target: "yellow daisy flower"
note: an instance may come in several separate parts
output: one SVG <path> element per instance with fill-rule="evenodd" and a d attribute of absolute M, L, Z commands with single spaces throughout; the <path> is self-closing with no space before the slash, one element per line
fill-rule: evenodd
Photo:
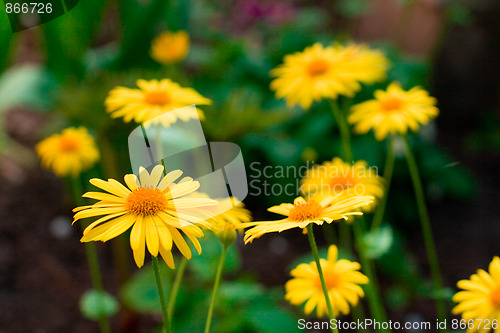
<path fill-rule="evenodd" d="M 355 196 L 366 195 L 372 196 L 378 199 L 382 197 L 384 192 L 383 183 L 383 179 L 377 175 L 376 170 L 369 167 L 366 161 L 360 160 L 353 164 L 346 163 L 341 158 L 333 158 L 332 161 L 327 161 L 320 165 L 316 165 L 307 171 L 305 176 L 301 183 L 301 191 L 317 201 L 327 196 L 334 196 L 342 194 L 342 198 L 347 198 Z M 375 207 L 375 203 L 363 207 L 363 211 L 371 211 Z"/>
<path fill-rule="evenodd" d="M 141 79 L 136 82 L 139 89 L 132 89 L 124 87 L 116 87 L 110 91 L 108 96 L 105 101 L 106 109 L 113 118 L 123 117 L 124 122 L 129 122 L 133 120 L 138 123 L 142 123 L 161 115 L 164 115 L 157 120 L 166 128 L 179 119 L 183 121 L 199 118 L 203 121 L 204 117 L 202 112 L 195 109 L 190 109 L 176 110 L 191 105 L 211 105 L 211 100 L 202 96 L 192 88 L 185 88 L 174 82 L 168 79 L 147 81 Z"/>
<path fill-rule="evenodd" d="M 495 256 L 489 265 L 488 273 L 480 268 L 477 273 L 472 275 L 469 280 L 462 280 L 457 283 L 458 287 L 463 290 L 456 293 L 453 297 L 453 301 L 459 304 L 453 308 L 452 313 L 456 315 L 460 314 L 468 327 L 466 331 L 469 333 L 476 332 L 488 332 L 493 328 L 496 333 L 500 332 L 500 258 Z M 497 325 L 492 325 L 495 321 Z"/>
<path fill-rule="evenodd" d="M 276 91 L 277 98 L 285 98 L 289 107 L 298 104 L 305 109 L 309 109 L 313 102 L 328 98 L 336 99 L 339 95 L 352 96 L 361 89 L 360 83 L 371 83 L 384 78 L 388 65 L 387 59 L 378 51 L 371 50 L 363 45 L 352 44 L 345 47 L 339 44 L 332 46 L 325 47 L 317 43 L 301 52 L 285 56 L 284 63 L 271 71 L 271 76 L 276 78 L 271 82 L 271 89 Z"/>
<path fill-rule="evenodd" d="M 354 131 L 358 133 L 366 133 L 373 129 L 377 140 L 382 140 L 389 134 L 406 134 L 409 129 L 416 132 L 420 126 L 426 124 L 438 115 L 439 111 L 436 106 L 437 100 L 429 95 L 427 91 L 419 87 L 415 87 L 407 91 L 403 90 L 399 83 L 393 82 L 388 86 L 387 91 L 377 90 L 374 95 L 375 99 L 363 102 L 352 107 L 348 120 L 349 123 L 354 125 Z"/>
<path fill-rule="evenodd" d="M 170 268 L 175 268 L 171 251 L 173 242 L 186 258 L 191 259 L 191 251 L 180 232 L 181 231 L 188 237 L 200 254 L 201 248 L 197 238 L 204 236 L 200 226 L 212 228 L 211 224 L 205 221 L 195 214 L 190 211 L 202 206 L 216 205 L 217 202 L 208 198 L 186 198 L 185 196 L 197 190 L 201 184 L 189 177 L 185 177 L 178 182 L 174 183 L 183 173 L 179 170 L 171 171 L 163 178 L 163 166 L 157 164 L 149 174 L 144 168 L 140 167 L 139 180 L 134 174 L 129 174 L 124 177 L 127 187 L 112 178 L 107 181 L 99 179 L 91 179 L 89 183 L 109 193 L 97 192 L 87 192 L 82 196 L 100 201 L 92 205 L 75 208 L 74 222 L 80 219 L 99 216 L 103 216 L 92 223 L 84 230 L 81 242 L 98 241 L 107 241 L 123 233 L 131 227 L 130 244 L 133 251 L 135 262 L 139 268 L 144 264 L 145 245 L 153 257 L 160 254 Z"/>
<path fill-rule="evenodd" d="M 356 306 L 360 297 L 364 297 L 364 293 L 362 289 L 359 285 L 368 283 L 369 279 L 359 271 L 361 267 L 359 263 L 349 261 L 344 259 L 338 260 L 338 250 L 335 245 L 331 245 L 328 250 L 328 255 L 327 259 L 320 259 L 320 263 L 327 287 L 335 318 L 341 313 L 345 315 L 349 314 L 350 310 L 350 306 Z M 307 264 L 305 263 L 300 264 L 290 272 L 293 278 L 285 284 L 286 294 L 284 298 L 294 305 L 299 305 L 306 302 L 304 310 L 305 314 L 309 315 L 316 308 L 317 317 L 322 317 L 328 314 L 328 310 L 319 275 L 316 263 L 314 261 Z"/>
<path fill-rule="evenodd" d="M 185 31 L 176 31 L 178 32 L 165 31 L 155 38 L 152 42 L 150 55 L 154 60 L 164 65 L 168 65 L 182 61 L 188 53 L 190 45 L 190 39 L 188 33 Z"/>
<path fill-rule="evenodd" d="M 236 230 L 241 230 L 245 223 L 252 220 L 250 211 L 244 208 L 244 204 L 241 202 L 235 205 L 234 204 L 235 197 L 230 197 L 223 199 L 216 199 L 219 203 L 218 207 L 220 207 L 224 211 L 209 219 L 208 221 L 214 223 L 215 227 L 214 232 L 220 240 L 224 243 L 232 244 L 236 237 Z M 209 209 L 213 207 L 205 207 Z M 226 209 L 231 206 L 233 208 Z"/>
<path fill-rule="evenodd" d="M 95 142 L 94 138 L 90 135 L 85 127 L 71 127 L 63 130 L 60 134 L 54 134 L 40 142 L 34 147 L 40 159 L 43 167 L 52 171 L 59 177 L 71 176 L 76 177 L 82 172 L 92 167 L 99 159 L 100 155 Z"/>
<path fill-rule="evenodd" d="M 286 216 L 286 218 L 275 221 L 252 222 L 245 224 L 250 227 L 245 233 L 245 244 L 250 242 L 264 234 L 272 232 L 280 232 L 294 228 L 305 228 L 311 223 L 321 225 L 325 222 L 330 223 L 336 220 L 347 219 L 349 215 L 362 215 L 362 212 L 351 212 L 357 208 L 372 203 L 374 199 L 372 196 L 357 196 L 343 200 L 339 200 L 339 196 L 335 197 L 329 196 L 318 202 L 312 199 L 307 201 L 302 197 L 299 197 L 294 200 L 294 204 L 286 203 L 269 208 L 268 211 Z"/>

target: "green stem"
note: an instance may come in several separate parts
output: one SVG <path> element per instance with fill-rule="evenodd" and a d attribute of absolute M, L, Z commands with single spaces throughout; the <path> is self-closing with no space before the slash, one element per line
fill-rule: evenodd
<path fill-rule="evenodd" d="M 176 298 L 181 284 L 188 260 L 186 257 L 182 256 L 181 262 L 177 270 L 174 282 L 173 283 L 172 288 L 169 295 L 168 308 L 167 310 L 169 317 L 172 317 L 175 306 Z"/>
<path fill-rule="evenodd" d="M 371 228 L 371 232 L 377 230 L 380 226 L 383 220 L 384 215 L 392 177 L 394 167 L 395 159 L 395 154 L 393 146 L 394 140 L 392 136 L 389 136 L 388 141 L 388 149 L 384 166 L 384 172 L 383 177 L 386 183 L 384 195 L 383 196 L 376 208 Z"/>
<path fill-rule="evenodd" d="M 379 322 L 387 322 L 387 316 L 382 302 L 379 296 L 380 292 L 378 286 L 378 281 L 373 263 L 367 256 L 363 241 L 363 231 L 364 219 L 361 215 L 361 218 L 358 218 L 352 223 L 354 231 L 358 254 L 363 270 L 370 282 L 365 287 L 368 302 L 371 313 Z M 385 330 L 381 329 L 380 332 L 392 332 L 389 330 Z"/>
<path fill-rule="evenodd" d="M 101 292 L 104 291 L 96 247 L 94 242 L 85 242 L 84 244 L 90 275 L 92 286 L 95 289 Z M 84 190 L 81 181 L 80 177 L 71 177 L 71 183 L 74 197 L 75 201 L 78 206 L 84 206 L 85 203 L 82 197 Z M 100 331 L 102 333 L 110 333 L 111 331 L 110 325 L 107 317 L 102 317 L 98 319 L 99 323 Z M 81 230 L 83 232 L 88 224 L 88 222 L 84 223 L 80 223 Z"/>
<path fill-rule="evenodd" d="M 162 280 L 158 261 L 158 257 L 152 256 L 152 261 L 155 274 L 156 282 L 160 300 L 164 323 L 163 328 L 164 326 L 164 332 L 169 333 L 171 332 L 171 329 L 169 315 L 167 309 L 165 294 Z"/>
<path fill-rule="evenodd" d="M 228 247 L 224 245 L 221 254 L 217 270 L 214 284 L 211 299 L 209 308 L 204 332 L 209 333 L 210 331 L 211 323 L 213 315 L 214 308 L 217 291 L 219 286 L 222 274 L 225 258 L 227 253 Z"/>
<path fill-rule="evenodd" d="M 386 322 L 387 318 L 383 304 L 380 299 L 380 294 L 374 266 L 371 260 L 366 255 L 363 244 L 364 226 L 364 219 L 359 219 L 353 222 L 354 236 L 360 257 L 361 264 L 371 282 L 366 286 L 367 293 L 367 297 L 371 312 L 378 321 Z M 344 115 L 339 108 L 336 100 L 330 100 L 330 104 L 335 118 L 338 124 L 342 143 L 344 160 L 348 162 L 353 162 L 353 154 L 351 144 L 351 134 L 349 126 Z M 339 228 L 348 227 L 346 223 L 342 223 Z"/>
<path fill-rule="evenodd" d="M 329 102 L 335 119 L 339 127 L 341 137 L 342 151 L 342 156 L 345 162 L 352 163 L 353 157 L 351 146 L 350 133 L 349 127 L 345 120 L 345 118 L 340 109 L 337 100 L 330 99 Z M 339 225 L 339 234 L 340 236 L 339 245 L 349 250 L 352 248 L 351 236 L 348 225 L 344 223 Z"/>
<path fill-rule="evenodd" d="M 334 320 L 334 314 L 328 290 L 322 270 L 318 249 L 316 243 L 313 232 L 313 225 L 311 222 L 307 227 L 307 233 L 309 240 L 313 256 L 315 260 L 319 275 L 325 299 L 327 305 L 328 313 L 330 320 Z M 331 332 L 338 333 L 338 329 L 333 327 Z"/>
<path fill-rule="evenodd" d="M 349 163 L 352 162 L 353 158 L 350 139 L 350 132 L 349 127 L 340 109 L 339 110 L 338 101 L 330 99 L 329 101 L 334 116 L 339 127 L 341 138 L 342 147 L 344 160 Z"/>
<path fill-rule="evenodd" d="M 406 156 L 417 202 L 417 206 L 424 238 L 425 247 L 435 290 L 438 291 L 443 288 L 442 280 L 437 253 L 434 242 L 432 229 L 425 201 L 425 198 L 419 173 L 415 158 L 413 154 L 407 136 L 403 137 L 405 145 Z M 441 322 L 446 319 L 446 306 L 442 298 L 437 297 L 436 300 L 436 307 L 438 318 Z"/>

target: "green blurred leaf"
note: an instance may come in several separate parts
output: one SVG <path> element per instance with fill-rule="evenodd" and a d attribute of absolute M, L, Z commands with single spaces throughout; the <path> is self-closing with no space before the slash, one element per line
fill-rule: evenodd
<path fill-rule="evenodd" d="M 157 288 L 154 270 L 150 265 L 142 268 L 125 283 L 120 292 L 120 296 L 124 304 L 129 308 L 141 313 L 149 313 L 161 311 L 161 306 Z M 172 270 L 166 266 L 164 262 L 160 260 L 160 268 L 165 289 L 167 289 L 172 274 Z M 168 294 L 166 290 L 165 291 L 166 295 Z"/>
<path fill-rule="evenodd" d="M 202 254 L 199 256 L 195 255 L 189 262 L 189 268 L 201 281 L 213 281 L 218 264 L 220 256 L 222 250 L 222 246 L 216 236 L 210 232 L 206 232 L 204 237 L 199 240 L 202 248 Z M 224 264 L 224 273 L 234 272 L 241 266 L 241 258 L 236 246 L 234 246 L 229 247 Z"/>
<path fill-rule="evenodd" d="M 393 229 L 389 226 L 385 225 L 376 230 L 370 232 L 363 237 L 363 241 L 366 251 L 368 258 L 378 258 L 388 252 L 393 242 Z"/>
<path fill-rule="evenodd" d="M 6 71 L 0 78 L 0 112 L 14 106 L 26 106 L 38 109 L 46 109 L 51 107 L 53 103 L 53 91 L 57 86 L 54 79 L 47 70 L 36 65 L 23 65 L 25 66 L 13 67 Z"/>
<path fill-rule="evenodd" d="M 88 319 L 97 320 L 104 317 L 108 317 L 112 316 L 117 313 L 119 308 L 119 304 L 117 300 L 110 294 L 106 292 L 93 289 L 84 293 L 80 300 L 80 309 L 83 315 Z"/>
<path fill-rule="evenodd" d="M 473 19 L 472 13 L 469 8 L 468 8 L 463 4 L 454 2 L 447 6 L 445 13 L 447 19 L 454 24 L 465 26 L 471 23 Z"/>
<path fill-rule="evenodd" d="M 338 2 L 338 9 L 341 15 L 348 17 L 352 17 L 353 18 L 358 17 L 366 13 L 370 10 L 370 3 L 366 0 L 342 0 Z"/>
<path fill-rule="evenodd" d="M 252 325 L 256 332 L 265 333 L 283 333 L 298 332 L 297 319 L 289 312 L 276 306 L 275 304 L 268 304 L 266 305 L 257 303 L 248 307 L 246 310 L 246 318 Z"/>
<path fill-rule="evenodd" d="M 80 2 L 75 8 L 58 18 L 47 23 L 42 26 L 46 43 L 45 50 L 47 57 L 47 66 L 59 79 L 66 79 L 70 74 L 80 78 L 83 74 L 83 63 L 85 55 L 90 46 L 101 19 L 101 14 L 106 2 L 99 0 L 86 0 Z"/>

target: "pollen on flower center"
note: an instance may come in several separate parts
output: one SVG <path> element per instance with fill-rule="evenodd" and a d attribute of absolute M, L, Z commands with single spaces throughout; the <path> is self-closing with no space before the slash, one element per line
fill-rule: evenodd
<path fill-rule="evenodd" d="M 402 99 L 395 97 L 390 97 L 390 98 L 380 101 L 381 108 L 386 111 L 392 111 L 396 109 L 400 109 L 403 105 L 404 101 Z"/>
<path fill-rule="evenodd" d="M 316 219 L 316 218 L 320 217 L 323 211 L 323 207 L 313 200 L 307 202 L 295 204 L 293 208 L 290 211 L 289 215 L 289 219 L 293 221 L 300 222 Z"/>
<path fill-rule="evenodd" d="M 339 175 L 339 176 L 332 179 L 329 184 L 331 188 L 337 191 L 342 191 L 347 189 L 355 185 L 354 179 L 349 175 Z"/>
<path fill-rule="evenodd" d="M 169 103 L 170 101 L 170 97 L 165 92 L 161 91 L 153 91 L 145 94 L 145 101 L 147 104 L 154 105 L 165 105 Z"/>
<path fill-rule="evenodd" d="M 319 59 L 320 60 L 316 60 L 309 64 L 307 68 L 308 74 L 312 77 L 318 76 L 325 73 L 329 68 L 330 67 L 328 63 L 326 61 Z"/>
<path fill-rule="evenodd" d="M 498 287 L 494 290 L 493 290 L 490 296 L 491 301 L 496 308 L 499 309 L 500 309 L 500 287 Z"/>
<path fill-rule="evenodd" d="M 129 194 L 126 200 L 125 204 L 126 208 L 131 214 L 145 216 L 154 215 L 158 212 L 167 208 L 167 200 L 161 190 L 157 189 L 152 189 L 148 188 L 138 187 Z"/>
<path fill-rule="evenodd" d="M 59 146 L 61 150 L 65 152 L 69 152 L 77 150 L 78 146 L 78 142 L 76 140 L 69 138 L 62 137 L 59 143 Z"/>
<path fill-rule="evenodd" d="M 323 272 L 326 285 L 328 289 L 328 290 L 333 289 L 338 287 L 340 283 L 340 279 L 339 275 L 334 272 L 330 270 L 324 270 Z M 322 292 L 322 288 L 321 281 L 318 274 L 317 280 L 316 278 L 315 282 L 315 286 Z"/>

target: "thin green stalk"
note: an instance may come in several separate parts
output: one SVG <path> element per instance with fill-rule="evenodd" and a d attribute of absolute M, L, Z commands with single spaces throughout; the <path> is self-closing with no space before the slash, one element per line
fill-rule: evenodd
<path fill-rule="evenodd" d="M 99 264 L 95 243 L 93 242 L 85 242 L 84 244 L 90 275 L 92 286 L 95 289 L 102 292 L 104 290 L 102 280 Z M 80 177 L 70 177 L 72 186 L 73 194 L 75 201 L 78 206 L 84 206 L 85 203 L 82 197 L 83 193 L 83 188 Z M 98 320 L 101 333 L 110 333 L 111 331 L 110 325 L 107 317 L 103 317 Z M 80 223 L 80 225 L 82 232 L 86 227 L 89 223 Z"/>
<path fill-rule="evenodd" d="M 316 243 L 313 232 L 313 225 L 311 222 L 307 227 L 307 233 L 309 240 L 311 248 L 317 267 L 325 299 L 327 305 L 328 313 L 330 320 L 335 319 L 333 309 L 329 295 L 328 289 L 326 284 L 324 276 L 322 271 L 318 249 Z M 331 329 L 331 332 L 338 333 L 338 329 L 336 327 Z"/>
<path fill-rule="evenodd" d="M 395 160 L 395 154 L 393 146 L 394 140 L 392 136 L 389 135 L 387 145 L 388 143 L 387 153 L 385 162 L 384 167 L 384 172 L 383 177 L 386 182 L 385 191 L 383 196 L 376 208 L 371 228 L 372 231 L 377 230 L 380 226 L 383 220 L 384 215 L 388 196 L 391 183 Z"/>
<path fill-rule="evenodd" d="M 437 253 L 434 242 L 432 229 L 425 201 L 425 198 L 421 181 L 416 161 L 410 146 L 407 136 L 403 137 L 405 145 L 406 156 L 417 202 L 418 213 L 420 218 L 426 252 L 429 264 L 435 290 L 438 291 L 443 288 L 443 284 L 439 264 Z M 446 319 L 446 306 L 442 298 L 436 298 L 436 307 L 438 318 L 441 322 Z"/>
<path fill-rule="evenodd" d="M 340 109 L 337 100 L 330 99 L 329 102 L 335 119 L 339 127 L 341 137 L 342 151 L 342 156 L 345 162 L 352 163 L 353 157 L 350 140 L 350 131 L 348 125 L 345 120 L 345 118 Z M 352 247 L 351 235 L 347 224 L 344 223 L 339 225 L 339 233 L 340 237 L 339 245 L 347 249 L 351 249 Z"/>
<path fill-rule="evenodd" d="M 363 230 L 364 220 L 362 216 L 361 218 L 356 218 L 354 222 L 352 223 L 359 257 L 363 271 L 369 279 L 369 283 L 364 288 L 366 292 L 369 307 L 372 314 L 378 322 L 387 322 L 387 316 L 382 301 L 379 296 L 380 292 L 378 286 L 378 281 L 373 263 L 368 257 L 366 253 L 363 241 L 363 236 L 364 232 Z M 380 332 L 391 332 L 391 330 L 385 330 L 381 329 Z"/>
<path fill-rule="evenodd" d="M 371 312 L 378 321 L 387 321 L 387 317 L 384 308 L 383 304 L 380 299 L 380 294 L 374 266 L 371 260 L 367 257 L 363 246 L 364 224 L 364 219 L 354 222 L 354 236 L 360 257 L 361 263 L 370 281 L 369 285 L 367 285 L 367 297 Z M 349 126 L 344 115 L 339 108 L 336 100 L 330 100 L 330 104 L 335 118 L 338 124 L 342 143 L 344 160 L 348 162 L 353 162 L 353 155 L 350 138 L 351 134 Z M 346 223 L 342 223 L 339 228 L 348 227 Z"/>
<path fill-rule="evenodd" d="M 177 269 L 176 274 L 169 296 L 168 307 L 167 311 L 170 318 L 173 316 L 173 312 L 175 307 L 176 298 L 181 284 L 188 260 L 186 257 L 182 256 L 181 263 L 180 263 L 178 268 Z"/>
<path fill-rule="evenodd" d="M 171 332 L 171 329 L 169 315 L 167 309 L 167 307 L 165 295 L 163 284 L 161 276 L 160 269 L 157 257 L 153 256 L 152 257 L 152 262 L 155 274 L 156 282 L 160 300 L 163 317 L 164 323 L 163 322 L 164 332 L 169 333 Z"/>
<path fill-rule="evenodd" d="M 209 333 L 210 331 L 211 323 L 213 315 L 214 308 L 217 291 L 219 286 L 222 274 L 224 263 L 228 248 L 228 246 L 223 245 L 223 247 L 218 265 L 214 284 L 211 299 L 209 308 L 204 332 Z"/>
<path fill-rule="evenodd" d="M 344 116 L 339 108 L 337 101 L 330 99 L 329 102 L 334 116 L 339 127 L 340 134 L 344 160 L 349 163 L 352 162 L 353 158 L 350 139 L 350 132 L 349 127 L 346 121 Z"/>

